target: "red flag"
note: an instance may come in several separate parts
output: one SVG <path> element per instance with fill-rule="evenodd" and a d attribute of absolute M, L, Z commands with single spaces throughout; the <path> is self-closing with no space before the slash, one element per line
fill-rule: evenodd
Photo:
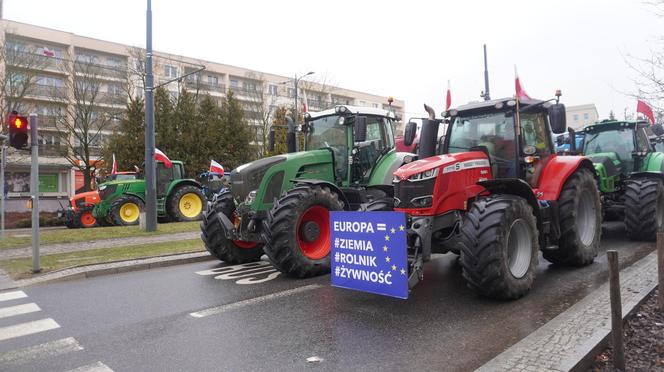
<path fill-rule="evenodd" d="M 155 148 L 155 160 L 162 161 L 167 169 L 172 167 L 172 163 L 168 157 L 167 158 L 166 154 L 159 150 L 160 149 Z"/>
<path fill-rule="evenodd" d="M 641 100 L 637 100 L 637 113 L 640 113 L 647 117 L 650 121 L 653 126 L 655 123 L 654 115 L 651 107 L 645 102 Z"/>
<path fill-rule="evenodd" d="M 42 54 L 49 57 L 53 57 L 55 56 L 55 52 L 46 47 L 43 47 L 42 50 Z"/>
<path fill-rule="evenodd" d="M 516 66 L 515 67 L 515 87 L 517 99 L 531 99 L 529 95 L 527 93 L 522 87 L 520 81 L 517 71 Z"/>
<path fill-rule="evenodd" d="M 209 171 L 211 173 L 217 173 L 221 175 L 222 177 L 224 174 L 224 170 L 223 166 L 214 160 L 211 160 Z"/>
<path fill-rule="evenodd" d="M 450 82 L 448 79 L 448 87 L 446 95 L 446 106 L 445 110 L 448 111 L 451 106 L 451 91 Z"/>
<path fill-rule="evenodd" d="M 113 158 L 112 166 L 112 170 L 111 175 L 115 175 L 117 172 L 117 165 L 114 153 L 113 152 L 112 160 Z"/>

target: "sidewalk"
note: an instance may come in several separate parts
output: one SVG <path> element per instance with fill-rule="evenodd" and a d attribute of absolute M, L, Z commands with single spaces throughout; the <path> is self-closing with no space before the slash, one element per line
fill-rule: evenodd
<path fill-rule="evenodd" d="M 40 254 L 43 255 L 72 252 L 95 249 L 113 248 L 134 245 L 138 245 L 158 243 L 173 241 L 195 239 L 200 237 L 200 231 L 187 232 L 167 234 L 143 237 L 134 237 L 107 239 L 70 243 L 64 243 L 45 245 L 40 245 Z M 0 250 L 0 260 L 20 258 L 27 258 L 32 256 L 31 247 L 4 249 Z"/>
<path fill-rule="evenodd" d="M 586 370 L 592 362 L 592 357 L 605 346 L 611 331 L 611 318 L 609 296 L 609 285 L 606 283 L 586 297 L 481 367 L 476 371 L 555 371 Z M 624 318 L 632 311 L 636 308 L 657 285 L 657 253 L 653 252 L 620 272 L 621 293 Z"/>

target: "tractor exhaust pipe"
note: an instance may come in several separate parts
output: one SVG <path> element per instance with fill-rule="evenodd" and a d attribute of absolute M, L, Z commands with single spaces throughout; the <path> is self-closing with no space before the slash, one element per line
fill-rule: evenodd
<path fill-rule="evenodd" d="M 436 155 L 436 146 L 438 142 L 437 134 L 439 129 L 440 121 L 435 118 L 435 113 L 434 109 L 424 103 L 424 107 L 430 118 L 423 118 L 419 141 L 418 159 L 424 159 Z"/>

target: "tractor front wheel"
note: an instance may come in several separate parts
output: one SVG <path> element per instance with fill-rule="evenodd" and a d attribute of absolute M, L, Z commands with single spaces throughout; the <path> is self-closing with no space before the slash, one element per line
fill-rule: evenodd
<path fill-rule="evenodd" d="M 79 226 L 83 227 L 84 228 L 89 228 L 98 226 L 97 222 L 95 218 L 92 214 L 92 209 L 90 208 L 86 210 L 84 209 L 77 213 L 77 217 L 79 220 Z"/>
<path fill-rule="evenodd" d="M 570 176 L 565 183 L 558 199 L 561 237 L 557 249 L 543 251 L 543 258 L 555 264 L 574 266 L 583 266 L 592 263 L 597 255 L 601 237 L 601 226 L 602 218 L 600 197 L 593 174 L 588 169 L 579 169 Z"/>
<path fill-rule="evenodd" d="M 269 214 L 266 244 L 264 248 L 265 252 L 272 263 L 278 270 L 287 275 L 301 278 L 315 276 L 330 273 L 330 242 L 329 211 L 336 211 L 343 210 L 343 205 L 338 196 L 325 186 L 311 185 L 302 185 L 287 191 L 275 204 Z"/>
<path fill-rule="evenodd" d="M 206 199 L 200 188 L 190 185 L 186 185 L 176 189 L 169 198 L 168 215 L 178 222 L 199 220 L 204 212 L 204 207 Z"/>
<path fill-rule="evenodd" d="M 534 281 L 539 248 L 537 224 L 532 208 L 525 199 L 510 195 L 497 195 L 481 199 L 475 202 L 466 215 L 461 229 L 463 236 L 460 246 L 460 261 L 465 279 L 469 287 L 488 297 L 500 299 L 518 299 L 529 291 Z"/>
<path fill-rule="evenodd" d="M 655 241 L 657 233 L 663 231 L 664 225 L 664 187 L 659 180 L 649 179 L 637 179 L 626 182 L 625 201 L 625 225 L 628 237 L 633 240 Z"/>
<path fill-rule="evenodd" d="M 144 204 L 142 200 L 135 196 L 130 195 L 126 195 L 116 199 L 111 205 L 110 213 L 110 217 L 114 225 L 122 226 L 133 225 L 137 225 L 139 222 L 140 213 L 144 208 Z"/>
<path fill-rule="evenodd" d="M 238 264 L 259 261 L 263 254 L 263 245 L 255 242 L 236 240 L 229 240 L 225 235 L 219 214 L 223 214 L 235 223 L 237 219 L 235 212 L 236 207 L 231 193 L 227 191 L 214 197 L 209 210 L 203 215 L 203 221 L 200 226 L 202 231 L 201 236 L 206 248 L 211 255 L 220 260 L 229 263 Z"/>

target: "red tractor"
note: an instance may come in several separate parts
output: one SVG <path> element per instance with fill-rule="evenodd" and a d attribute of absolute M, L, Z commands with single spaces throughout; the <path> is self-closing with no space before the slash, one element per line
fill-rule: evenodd
<path fill-rule="evenodd" d="M 526 294 L 533 285 L 540 249 L 545 259 L 555 264 L 578 266 L 591 264 L 598 253 L 601 231 L 601 206 L 592 161 L 582 156 L 557 156 L 551 134 L 565 131 L 565 107 L 559 103 L 559 91 L 555 101 L 500 99 L 470 104 L 445 112 L 443 120 L 436 119 L 432 109 L 428 107 L 429 119 L 424 119 L 421 129 L 419 159 L 403 166 L 394 173 L 394 210 L 406 212 L 408 225 L 409 284 L 411 288 L 423 278 L 422 263 L 430 260 L 432 253 L 452 252 L 460 255 L 463 276 L 471 288 L 486 296 L 501 299 L 516 299 Z M 444 122 L 448 124 L 441 155 L 435 155 L 438 126 Z M 390 209 L 389 199 L 376 201 L 364 207 L 369 210 Z M 405 136 L 413 136 L 413 123 L 408 123 Z"/>

